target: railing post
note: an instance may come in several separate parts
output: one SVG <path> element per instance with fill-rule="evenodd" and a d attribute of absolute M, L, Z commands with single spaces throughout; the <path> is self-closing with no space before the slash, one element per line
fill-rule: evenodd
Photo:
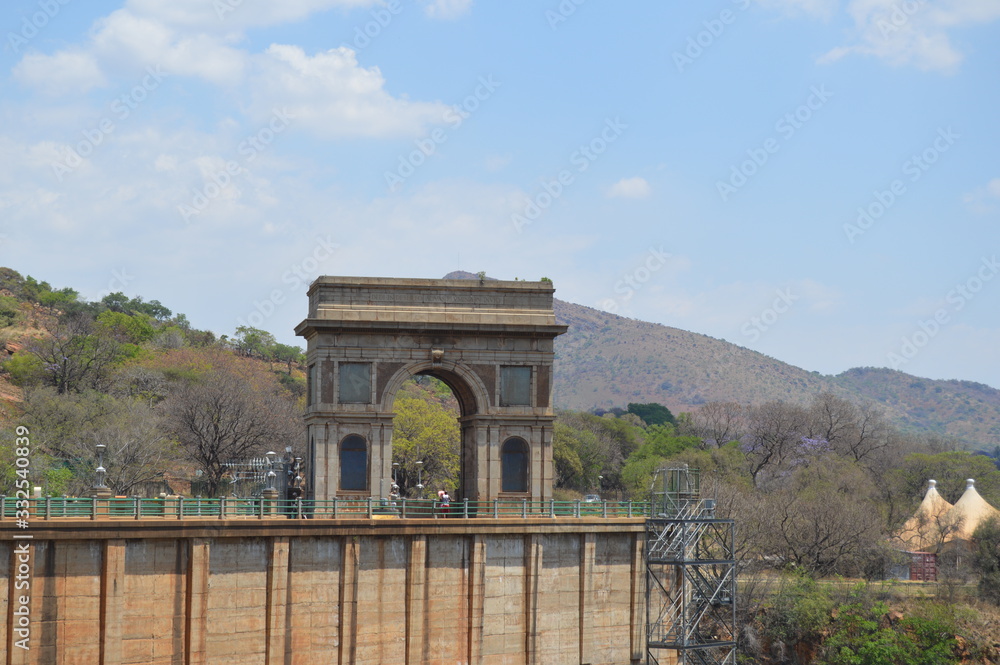
<path fill-rule="evenodd" d="M 402 498 L 401 501 L 401 518 L 406 518 L 406 514 L 407 500 L 406 498 Z"/>
<path fill-rule="evenodd" d="M 469 517 L 469 504 L 468 497 L 465 497 L 463 501 L 463 518 L 468 519 Z"/>
<path fill-rule="evenodd" d="M 550 498 L 549 502 L 550 506 L 549 505 L 550 518 L 555 518 L 555 502 L 554 498 Z"/>
<path fill-rule="evenodd" d="M 226 497 L 222 495 L 219 499 L 219 518 L 224 520 L 226 511 Z"/>
<path fill-rule="evenodd" d="M 6 514 L 6 495 L 0 495 L 0 521 L 4 521 Z"/>
<path fill-rule="evenodd" d="M 373 506 L 372 497 L 368 496 L 367 499 L 367 518 L 372 520 L 373 516 Z"/>
<path fill-rule="evenodd" d="M 338 519 L 338 509 L 339 507 L 337 498 L 333 498 L 333 508 L 332 513 L 333 519 Z"/>
<path fill-rule="evenodd" d="M 178 495 L 178 499 L 177 518 L 179 520 L 183 520 L 183 504 L 184 500 L 183 496 Z"/>
<path fill-rule="evenodd" d="M 137 497 L 134 497 L 134 517 L 137 521 L 141 515 L 141 498 Z"/>
<path fill-rule="evenodd" d="M 44 519 L 49 520 L 51 516 L 51 497 L 46 497 L 45 500 Z"/>
<path fill-rule="evenodd" d="M 297 497 L 296 502 L 296 517 L 301 520 L 303 516 L 303 501 L 301 497 Z"/>
<path fill-rule="evenodd" d="M 628 510 L 627 514 L 628 518 L 632 518 L 633 516 L 633 504 L 632 500 L 629 500 L 628 505 Z"/>
<path fill-rule="evenodd" d="M 608 504 L 607 500 L 603 500 L 602 503 L 602 516 L 603 518 L 607 518 L 607 504 Z"/>
<path fill-rule="evenodd" d="M 493 515 L 494 519 L 499 518 L 499 499 L 495 498 L 493 502 Z"/>
<path fill-rule="evenodd" d="M 574 511 L 574 517 L 579 518 L 581 517 L 581 503 L 579 499 L 578 498 L 575 502 Z"/>
<path fill-rule="evenodd" d="M 526 519 L 527 517 L 527 507 L 528 509 L 527 499 L 522 499 L 522 519 Z"/>
<path fill-rule="evenodd" d="M 96 497 L 92 497 L 91 508 L 91 520 L 97 520 L 98 504 L 98 500 Z"/>

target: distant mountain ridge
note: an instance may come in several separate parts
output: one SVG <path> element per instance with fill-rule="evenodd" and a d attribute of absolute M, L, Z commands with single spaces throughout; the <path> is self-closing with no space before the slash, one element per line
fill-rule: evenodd
<path fill-rule="evenodd" d="M 833 377 L 811 372 L 729 342 L 659 324 L 639 321 L 556 299 L 554 307 L 558 322 L 569 326 L 568 332 L 556 339 L 555 403 L 558 408 L 582 410 L 623 406 L 630 402 L 659 402 L 676 413 L 689 411 L 710 400 L 758 403 L 774 399 L 805 404 L 817 393 L 828 391 L 846 398 L 869 400 L 883 405 L 889 417 L 900 427 L 956 436 L 976 448 L 991 450 L 1000 443 L 1000 390 L 971 381 L 926 379 L 885 368 L 853 368 Z M 447 274 L 445 279 L 480 279 L 477 275 L 460 270 Z"/>

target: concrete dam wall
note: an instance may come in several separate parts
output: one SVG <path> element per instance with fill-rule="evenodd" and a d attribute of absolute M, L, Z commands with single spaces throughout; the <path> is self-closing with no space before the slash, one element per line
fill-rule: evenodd
<path fill-rule="evenodd" d="M 31 523 L 31 540 L 16 540 L 9 521 L 0 529 L 0 598 L 6 619 L 0 629 L 7 665 L 237 665 L 598 664 L 629 664 L 644 658 L 643 519 L 534 518 L 524 519 L 484 519 L 332 520 L 97 520 L 66 519 Z"/>

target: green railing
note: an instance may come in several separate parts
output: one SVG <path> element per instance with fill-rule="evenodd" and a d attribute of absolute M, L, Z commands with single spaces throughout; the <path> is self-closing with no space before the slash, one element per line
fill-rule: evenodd
<path fill-rule="evenodd" d="M 26 500 L 0 496 L 0 522 L 32 521 L 70 518 L 89 519 L 257 519 L 272 518 L 313 519 L 494 518 L 641 518 L 650 516 L 650 504 L 643 502 L 534 501 L 501 499 L 490 501 L 454 501 L 446 506 L 435 500 L 401 499 L 393 501 L 368 498 L 321 500 L 284 500 L 224 498 L 216 499 L 194 499 L 179 497 L 157 498 L 119 498 L 103 499 L 81 498 L 46 498 Z"/>

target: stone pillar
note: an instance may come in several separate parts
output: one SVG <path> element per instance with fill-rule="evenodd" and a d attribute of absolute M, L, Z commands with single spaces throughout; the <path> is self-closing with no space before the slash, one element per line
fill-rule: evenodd
<path fill-rule="evenodd" d="M 356 536 L 343 537 L 340 598 L 341 616 L 339 642 L 340 646 L 339 663 L 354 663 L 356 658 L 358 627 L 357 618 L 358 611 L 357 602 L 358 589 L 359 543 Z"/>
<path fill-rule="evenodd" d="M 191 539 L 187 576 L 186 613 L 187 620 L 185 647 L 187 653 L 185 662 L 189 665 L 211 665 L 206 661 L 207 633 L 206 625 L 209 585 L 209 566 L 210 548 L 209 541 L 205 539 Z"/>
<path fill-rule="evenodd" d="M 485 590 L 485 568 L 486 546 L 484 537 L 480 535 L 471 536 L 469 559 L 469 584 L 468 661 L 470 665 L 479 665 L 483 664 L 484 618 Z"/>
<path fill-rule="evenodd" d="M 596 555 L 596 535 L 592 532 L 581 534 L 579 569 L 580 573 L 580 605 L 579 609 L 580 663 L 587 664 L 594 662 L 594 653 L 595 649 L 593 623 L 594 612 L 598 611 L 595 601 L 594 592 L 594 571 Z"/>
<path fill-rule="evenodd" d="M 406 584 L 406 665 L 418 665 L 422 664 L 425 637 L 424 632 L 425 619 L 424 614 L 426 591 L 426 536 L 413 534 L 410 538 L 410 546 Z"/>
<path fill-rule="evenodd" d="M 538 647 L 538 638 L 539 622 L 538 609 L 539 581 L 542 570 L 542 559 L 544 554 L 540 536 L 533 534 L 525 537 L 525 589 L 526 597 L 524 605 L 525 609 L 525 664 L 530 665 L 546 665 L 539 660 Z"/>
<path fill-rule="evenodd" d="M 276 537 L 271 539 L 267 573 L 267 606 L 266 665 L 284 665 L 288 650 L 287 646 L 286 623 L 289 599 L 288 588 L 289 566 L 289 539 L 285 537 Z"/>
<path fill-rule="evenodd" d="M 103 547 L 101 578 L 101 650 L 102 658 L 101 665 L 120 665 L 122 659 L 123 621 L 125 585 L 125 540 L 110 540 L 104 542 Z"/>
<path fill-rule="evenodd" d="M 630 613 L 631 637 L 631 658 L 635 661 L 645 659 L 645 588 L 646 582 L 644 560 L 644 534 L 638 532 L 633 536 L 631 552 L 631 609 Z"/>

